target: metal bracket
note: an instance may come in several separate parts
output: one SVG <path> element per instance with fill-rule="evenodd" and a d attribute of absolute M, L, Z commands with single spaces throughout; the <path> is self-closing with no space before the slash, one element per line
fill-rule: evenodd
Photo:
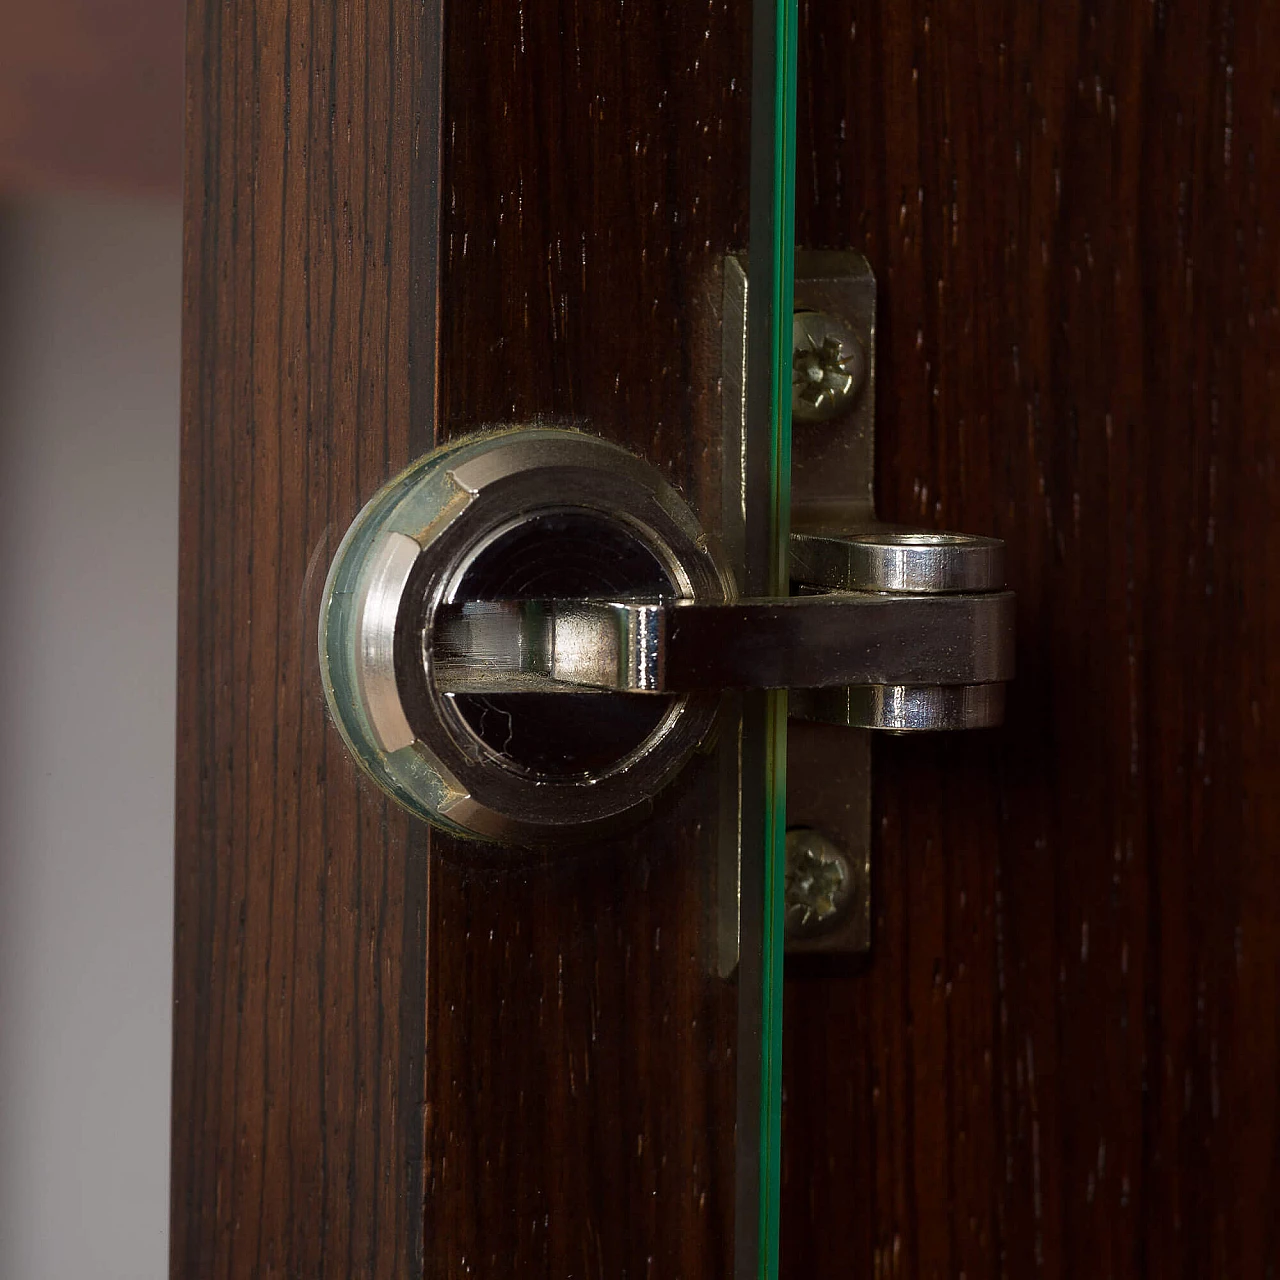
<path fill-rule="evenodd" d="M 794 828 L 790 912 L 794 949 L 859 950 L 870 942 L 868 728 L 900 731 L 981 726 L 999 721 L 1013 660 L 1013 598 L 1003 587 L 1003 546 L 994 540 L 877 525 L 872 502 L 876 283 L 861 256 L 829 253 L 798 255 L 794 328 L 793 523 L 790 595 L 744 597 L 747 452 L 771 445 L 747 438 L 745 397 L 747 293 L 741 262 L 728 260 L 724 278 L 724 504 L 719 530 L 708 528 L 656 468 L 613 445 L 578 431 L 528 426 L 467 436 L 424 457 L 374 495 L 343 538 L 326 581 L 319 636 L 322 678 L 330 711 L 357 760 L 389 796 L 428 820 L 483 839 L 533 844 L 599 834 L 648 810 L 655 795 L 712 735 L 718 710 L 740 690 L 794 690 L 788 816 Z M 737 965 L 741 874 L 742 752 L 723 735 L 727 840 L 719 869 L 717 944 L 722 972 Z"/>
<path fill-rule="evenodd" d="M 877 592 L 882 600 L 909 595 L 921 601 L 994 601 L 1003 581 L 1003 544 L 991 539 L 879 525 L 874 511 L 875 277 L 864 257 L 853 252 L 801 252 L 796 254 L 791 505 L 793 591 Z M 980 727 L 1001 722 L 1004 683 L 973 680 L 934 683 L 918 680 L 863 681 L 836 688 L 814 680 L 791 694 L 788 755 L 787 952 L 859 953 L 871 944 L 871 728 L 897 732 Z M 744 262 L 733 256 L 724 263 L 724 453 L 726 461 L 725 541 L 732 555 L 740 554 L 743 505 L 741 460 L 747 447 L 745 385 L 747 279 Z M 737 961 L 738 851 L 726 840 L 719 869 L 718 944 L 720 972 L 731 972 Z M 1005 642 L 1000 681 L 1012 674 L 1012 596 L 1000 592 Z"/>
<path fill-rule="evenodd" d="M 490 695 L 595 691 L 655 694 L 731 689 L 788 689 L 836 692 L 831 703 L 818 701 L 814 718 L 859 725 L 866 714 L 874 727 L 911 728 L 892 719 L 896 707 L 924 687 L 936 701 L 959 689 L 955 706 L 963 709 L 970 690 L 1004 682 L 1011 672 L 1013 649 L 1013 593 L 992 589 L 951 594 L 901 594 L 861 587 L 782 598 L 707 604 L 685 599 L 623 600 L 551 599 L 449 602 L 438 609 L 431 639 L 430 663 L 434 685 L 440 692 Z M 848 687 L 894 691 L 862 699 L 851 698 Z M 911 702 L 913 718 L 928 717 L 931 700 Z"/>
<path fill-rule="evenodd" d="M 812 696 L 790 696 L 791 721 L 788 734 L 787 949 L 789 953 L 866 953 L 872 937 L 871 818 L 871 733 L 840 722 L 837 692 L 819 707 Z M 805 421 L 792 411 L 792 536 L 817 531 L 846 530 L 873 524 L 876 367 L 876 281 L 867 259 L 856 253 L 797 253 L 795 269 L 795 308 L 828 316 L 845 327 L 864 354 L 861 385 L 852 387 L 845 414 L 821 422 Z M 832 909 L 806 929 L 805 912 L 822 909 L 821 889 L 804 874 L 805 862 L 822 857 L 847 890 L 843 900 L 829 894 Z M 735 261 L 725 283 L 740 278 L 745 292 L 745 265 Z M 745 423 L 745 403 L 734 417 L 739 426 L 725 428 L 739 435 Z M 804 548 L 813 560 L 821 559 L 823 548 Z"/>

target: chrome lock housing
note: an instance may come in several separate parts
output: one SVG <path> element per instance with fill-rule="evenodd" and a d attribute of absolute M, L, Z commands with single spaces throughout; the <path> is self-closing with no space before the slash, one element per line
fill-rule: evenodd
<path fill-rule="evenodd" d="M 739 598 L 748 500 L 738 463 L 746 457 L 745 371 L 746 277 L 739 260 L 726 261 L 724 319 L 724 510 L 716 528 L 727 550 L 719 552 L 694 512 L 657 469 L 613 444 L 581 431 L 529 425 L 482 432 L 437 449 L 385 485 L 361 511 L 339 547 L 326 582 L 318 629 L 323 685 L 332 717 L 356 760 L 373 781 L 413 814 L 462 834 L 521 846 L 592 836 L 642 814 L 710 733 L 727 690 L 790 689 L 789 755 L 802 780 L 824 769 L 831 726 L 843 727 L 842 768 L 855 785 L 842 799 L 799 799 L 811 825 L 847 828 L 851 862 L 866 880 L 870 826 L 868 730 L 906 732 L 980 728 L 1000 723 L 1014 660 L 1014 596 L 1004 588 L 1004 544 L 996 539 L 886 525 L 877 520 L 872 497 L 875 278 L 858 254 L 798 254 L 794 410 L 807 429 L 793 453 L 789 596 Z M 870 926 L 865 895 L 835 949 L 865 949 Z M 736 934 L 722 945 L 726 968 L 736 954 Z"/>
<path fill-rule="evenodd" d="M 719 701 L 710 690 L 655 694 L 601 691 L 571 655 L 600 664 L 583 627 L 566 618 L 556 629 L 556 651 L 570 664 L 565 681 L 522 679 L 499 671 L 480 688 L 443 687 L 434 639 L 456 607 L 471 600 L 691 600 L 715 605 L 732 599 L 732 580 L 705 541 L 688 506 L 656 470 L 615 445 L 579 432 L 530 426 L 484 433 L 438 449 L 389 482 L 362 510 L 338 549 L 325 586 L 319 634 L 323 685 L 333 719 L 360 766 L 381 787 L 415 815 L 465 834 L 511 843 L 538 843 L 564 833 L 586 835 L 646 807 L 707 734 Z"/>
<path fill-rule="evenodd" d="M 326 584 L 319 631 L 323 682 L 332 715 L 356 759 L 376 782 L 412 813 L 463 833 L 510 843 L 540 843 L 568 833 L 582 837 L 646 807 L 707 735 L 724 689 L 794 688 L 806 717 L 861 728 L 963 728 L 995 723 L 1003 713 L 1003 683 L 1012 673 L 1012 593 L 1002 591 L 1002 545 L 992 540 L 875 527 L 842 535 L 796 534 L 792 558 L 797 595 L 737 600 L 733 580 L 689 507 L 654 468 L 612 444 L 579 432 L 536 427 L 481 434 L 438 450 L 393 480 L 365 506 L 340 546 Z"/>

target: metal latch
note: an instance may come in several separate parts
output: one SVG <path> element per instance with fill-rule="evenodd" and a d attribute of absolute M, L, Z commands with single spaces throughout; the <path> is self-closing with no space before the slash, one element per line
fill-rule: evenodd
<path fill-rule="evenodd" d="M 840 690 L 834 702 L 847 722 L 877 727 L 964 727 L 992 723 L 1000 715 L 1002 686 L 1013 674 L 1013 595 L 1002 587 L 1002 545 L 986 538 L 925 542 L 926 535 L 877 530 L 841 538 L 797 538 L 793 577 L 807 591 L 785 598 L 702 603 L 691 599 L 581 599 L 473 600 L 452 602 L 437 612 L 425 651 L 437 688 L 467 694 L 553 693 L 587 689 L 642 694 L 738 689 Z M 839 589 L 823 590 L 827 576 L 843 580 Z M 980 710 L 976 719 L 963 715 L 966 704 Z M 945 726 L 933 722 L 941 707 Z"/>
<path fill-rule="evenodd" d="M 793 712 L 811 723 L 900 731 L 988 726 L 1002 717 L 1004 684 L 1013 674 L 1013 595 L 1004 589 L 1003 544 L 994 539 L 883 526 L 875 523 L 870 490 L 874 365 L 874 279 L 855 255 L 799 256 L 797 269 L 795 530 L 791 543 L 791 596 L 740 599 L 735 571 L 733 458 L 740 456 L 742 325 L 746 314 L 745 276 L 734 259 L 725 268 L 726 517 L 712 535 L 656 468 L 590 433 L 538 426 L 512 427 L 467 437 L 433 453 L 384 486 L 358 516 L 334 557 L 320 615 L 320 651 L 325 691 L 334 720 L 359 763 L 379 785 L 414 814 L 465 834 L 520 844 L 594 833 L 639 815 L 714 729 L 726 689 L 790 688 Z M 848 750 L 856 766 L 864 738 L 853 733 Z M 796 937 L 823 935 L 811 918 Z"/>

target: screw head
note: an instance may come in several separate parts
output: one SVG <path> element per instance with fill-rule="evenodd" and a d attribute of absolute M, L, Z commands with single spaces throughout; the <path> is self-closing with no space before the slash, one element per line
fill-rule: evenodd
<path fill-rule="evenodd" d="M 850 907 L 854 896 L 854 875 L 848 860 L 832 841 L 817 831 L 801 828 L 786 832 L 785 851 L 785 926 L 788 936 L 796 938 L 815 936 L 834 926 Z"/>
<path fill-rule="evenodd" d="M 848 326 L 826 313 L 814 311 L 797 311 L 793 318 L 793 367 L 792 406 L 793 418 L 802 421 L 826 421 L 851 408 L 866 376 L 866 354 L 859 339 Z"/>

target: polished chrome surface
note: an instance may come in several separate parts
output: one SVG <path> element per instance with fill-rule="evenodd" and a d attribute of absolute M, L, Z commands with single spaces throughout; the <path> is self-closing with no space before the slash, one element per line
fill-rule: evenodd
<path fill-rule="evenodd" d="M 396 682 L 394 645 L 400 604 L 411 572 L 421 552 L 421 547 L 415 540 L 402 533 L 388 531 L 372 549 L 365 586 L 357 607 L 355 647 L 360 656 L 357 672 L 358 687 L 378 746 L 385 752 L 394 752 L 412 745 L 415 735 L 404 713 Z"/>
<path fill-rule="evenodd" d="M 533 600 L 493 602 L 467 601 L 440 609 L 431 635 L 424 637 L 424 651 L 432 665 L 432 678 L 437 689 L 450 693 L 505 694 L 530 692 L 607 691 L 638 693 L 667 692 L 661 665 L 665 654 L 663 602 L 602 602 L 575 600 Z"/>
<path fill-rule="evenodd" d="M 878 525 L 838 534 L 799 533 L 791 537 L 792 581 L 837 590 L 919 593 L 981 592 L 1001 589 L 1005 584 L 1004 543 L 996 538 Z"/>
<path fill-rule="evenodd" d="M 765 688 L 824 688 L 855 685 L 971 685 L 1011 679 L 1013 672 L 1013 593 L 911 596 L 868 593 L 834 592 L 816 595 L 707 604 L 690 601 L 466 601 L 438 610 L 428 644 L 435 687 L 455 693 L 553 692 L 576 686 L 639 693 Z"/>
<path fill-rule="evenodd" d="M 1004 585 L 1004 544 L 1000 540 L 970 535 L 875 525 L 841 534 L 797 534 L 792 538 L 792 577 L 796 583 L 828 589 L 876 591 L 894 597 L 908 593 L 967 599 L 987 598 Z M 917 681 L 855 682 L 845 689 L 826 689 L 797 698 L 791 713 L 800 718 L 858 728 L 897 732 L 948 731 L 993 727 L 1003 722 L 1005 695 L 1003 682 Z"/>
<path fill-rule="evenodd" d="M 430 455 L 386 485 L 365 507 L 342 542 L 328 576 L 320 621 L 321 674 L 331 715 L 352 753 L 369 776 L 412 813 L 458 831 L 510 843 L 538 844 L 566 835 L 587 836 L 643 812 L 709 732 L 720 701 L 714 693 L 688 692 L 649 702 L 634 741 L 607 739 L 582 767 L 568 765 L 577 743 L 549 765 L 512 756 L 484 735 L 465 696 L 437 684 L 423 637 L 435 634 L 437 611 L 448 615 L 490 549 L 516 531 L 545 519 L 583 519 L 654 567 L 665 593 L 711 604 L 732 599 L 732 584 L 687 506 L 654 468 L 613 445 L 578 432 L 530 427 L 469 437 Z M 602 635 L 589 609 L 555 618 L 548 642 L 577 690 L 600 683 L 622 689 L 651 682 L 643 640 L 615 626 L 619 667 L 606 677 L 593 665 L 605 660 L 594 646 Z M 536 719 L 525 740 L 536 740 L 544 721 Z M 498 706 L 499 717 L 523 713 Z"/>
<path fill-rule="evenodd" d="M 837 417 L 851 406 L 866 378 L 867 358 L 859 339 L 849 326 L 825 312 L 797 309 L 793 318 L 792 414 L 798 422 L 822 422 Z"/>
<path fill-rule="evenodd" d="M 900 733 L 971 730 L 998 726 L 1004 719 L 1006 688 L 1004 682 L 972 685 L 932 686 L 875 685 L 806 691 L 799 695 L 793 712 L 809 720 L 857 728 Z"/>

